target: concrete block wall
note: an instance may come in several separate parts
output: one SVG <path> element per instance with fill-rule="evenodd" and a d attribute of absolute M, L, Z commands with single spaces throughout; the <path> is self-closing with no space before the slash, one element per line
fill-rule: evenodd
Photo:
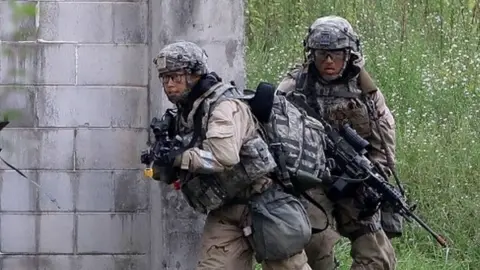
<path fill-rule="evenodd" d="M 240 87 L 244 85 L 243 1 L 217 0 L 77 0 L 21 1 L 37 5 L 38 15 L 21 23 L 37 30 L 36 35 L 23 42 L 14 42 L 11 37 L 10 12 L 6 0 L 0 0 L 0 45 L 2 50 L 9 49 L 13 54 L 0 56 L 0 110 L 21 109 L 23 114 L 0 133 L 1 155 L 42 186 L 41 191 L 5 166 L 0 164 L 0 269 L 11 270 L 53 270 L 194 269 L 204 217 L 192 212 L 178 192 L 158 182 L 146 181 L 142 176 L 139 154 L 148 137 L 146 128 L 152 116 L 158 115 L 170 106 L 163 93 L 151 60 L 161 47 L 170 42 L 182 39 L 200 43 L 210 56 L 210 66 L 227 81 L 234 80 Z M 59 202 L 60 210 L 41 192 L 48 191 Z M 24 69 L 23 76 L 10 74 L 11 68 Z"/>
<path fill-rule="evenodd" d="M 23 116 L 0 133 L 3 148 L 2 156 L 27 174 L 29 178 L 37 182 L 58 201 L 61 210 L 33 185 L 11 170 L 2 171 L 0 185 L 0 267 L 5 270 L 36 269 L 80 270 L 109 269 L 149 269 L 150 232 L 149 213 L 149 183 L 142 178 L 138 156 L 147 139 L 148 105 L 148 3 L 144 1 L 35 1 L 39 15 L 28 23 L 37 27 L 36 41 L 18 43 L 12 42 L 2 43 L 3 48 L 10 47 L 15 54 L 2 57 L 0 62 L 1 78 L 2 110 L 9 107 L 22 109 Z M 9 76 L 9 70 L 13 67 L 25 70 L 25 76 Z M 8 18 L 7 1 L 1 1 L 2 22 Z M 7 32 L 3 32 L 2 41 L 11 40 Z M 15 91 L 12 84 L 18 84 Z M 9 169 L 2 164 L 1 169 Z"/>

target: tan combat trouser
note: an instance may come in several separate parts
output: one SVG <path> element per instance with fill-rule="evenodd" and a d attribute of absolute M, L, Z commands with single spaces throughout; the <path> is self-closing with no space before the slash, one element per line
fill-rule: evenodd
<path fill-rule="evenodd" d="M 202 238 L 201 252 L 197 270 L 252 270 L 254 261 L 253 251 L 244 235 L 240 225 L 242 217 L 244 217 L 245 205 L 234 205 L 224 207 L 210 212 L 207 217 Z M 307 263 L 307 258 L 304 251 L 293 256 L 286 260 L 278 261 L 267 261 L 262 264 L 262 270 L 312 270 Z"/>
<path fill-rule="evenodd" d="M 339 239 L 341 235 L 349 238 L 352 242 L 350 254 L 353 260 L 350 270 L 395 270 L 396 260 L 394 249 L 382 228 L 374 233 L 368 233 L 351 240 L 356 231 L 373 226 L 381 228 L 379 213 L 372 217 L 366 220 L 356 220 L 359 210 L 354 206 L 352 198 L 340 201 L 335 204 L 327 198 L 322 188 L 308 190 L 308 194 L 324 207 L 329 216 L 330 223 L 335 222 L 334 226 L 338 229 L 339 234 L 334 229 L 330 228 L 326 230 L 312 235 L 312 239 L 305 248 L 308 257 L 308 261 L 313 270 L 331 270 L 335 268 L 334 257 L 334 245 Z M 313 227 L 320 229 L 325 227 L 326 218 L 324 213 L 315 206 L 308 202 L 307 211 Z"/>

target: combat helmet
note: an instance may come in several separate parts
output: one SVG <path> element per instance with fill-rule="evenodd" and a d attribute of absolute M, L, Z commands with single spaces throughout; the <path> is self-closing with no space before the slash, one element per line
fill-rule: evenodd
<path fill-rule="evenodd" d="M 313 51 L 318 50 L 339 50 L 343 49 L 347 51 L 347 57 L 345 65 L 351 65 L 352 70 L 349 70 L 349 76 L 356 76 L 364 66 L 364 60 L 359 37 L 351 25 L 346 19 L 339 16 L 331 15 L 317 18 L 309 28 L 308 32 L 303 42 L 304 48 L 308 59 L 313 59 Z"/>
<path fill-rule="evenodd" d="M 159 75 L 169 72 L 181 70 L 184 70 L 191 74 L 201 75 L 206 74 L 209 72 L 207 61 L 208 57 L 204 49 L 200 48 L 197 44 L 186 41 L 180 41 L 164 46 L 153 60 Z"/>
<path fill-rule="evenodd" d="M 319 18 L 310 26 L 306 37 L 304 43 L 306 50 L 319 49 L 329 50 L 348 49 L 354 52 L 361 52 L 360 41 L 358 36 L 349 22 L 341 17 L 332 15 Z"/>

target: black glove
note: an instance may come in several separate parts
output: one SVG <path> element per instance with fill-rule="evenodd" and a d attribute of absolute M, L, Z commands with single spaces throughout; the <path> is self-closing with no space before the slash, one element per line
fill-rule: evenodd
<path fill-rule="evenodd" d="M 184 149 L 175 148 L 168 152 L 160 156 L 155 159 L 154 163 L 156 166 L 165 167 L 173 167 L 176 157 L 180 155 L 184 152 Z"/>
<path fill-rule="evenodd" d="M 141 158 L 140 156 L 141 162 L 141 164 L 149 165 L 152 161 L 153 158 L 152 157 L 150 150 L 143 150 L 141 153 Z"/>
<path fill-rule="evenodd" d="M 175 159 L 184 151 L 180 149 L 175 149 L 161 156 L 156 157 L 153 163 L 153 170 L 154 174 L 152 178 L 156 180 L 160 180 L 166 182 L 167 184 L 171 184 L 178 179 L 178 175 L 179 169 L 174 167 Z"/>

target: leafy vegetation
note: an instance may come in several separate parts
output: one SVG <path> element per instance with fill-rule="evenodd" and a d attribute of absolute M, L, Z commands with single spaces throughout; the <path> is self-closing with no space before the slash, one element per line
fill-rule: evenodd
<path fill-rule="evenodd" d="M 19 45 L 17 42 L 31 40 L 35 38 L 37 30 L 35 26 L 36 4 L 32 2 L 25 2 L 23 3 L 12 0 L 8 0 L 8 4 L 9 12 L 3 13 L 8 15 L 2 20 L 6 25 L 2 25 L 0 40 L 1 57 L 11 60 L 10 63 L 15 63 L 17 59 L 26 57 L 28 47 Z M 24 68 L 17 65 L 9 65 L 7 70 L 2 70 L 2 76 L 5 75 L 15 79 L 15 83 L 0 89 L 0 101 L 2 101 L 2 107 L 0 111 L 0 119 L 12 121 L 13 119 L 17 119 L 22 116 L 20 108 L 12 108 L 8 103 L 9 97 L 14 91 L 25 90 L 20 85 L 20 80 L 25 77 Z M 5 2 L 1 7 L 6 7 Z"/>
<path fill-rule="evenodd" d="M 441 249 L 427 233 L 414 223 L 407 224 L 404 236 L 393 241 L 398 257 L 398 269 L 406 270 L 415 269 L 477 269 L 480 265 L 480 214 L 480 181 L 480 123 L 477 119 L 480 115 L 480 0 L 451 1 L 447 0 L 349 0 L 324 1 L 304 0 L 249 0 L 247 15 L 247 78 L 249 87 L 254 87 L 261 80 L 277 83 L 292 64 L 303 60 L 302 41 L 310 24 L 318 17 L 333 14 L 348 18 L 361 37 L 367 68 L 385 95 L 389 106 L 395 115 L 397 126 L 397 153 L 398 171 L 406 187 L 410 198 L 418 203 L 418 212 L 433 228 L 446 236 L 450 244 L 449 250 Z M 342 262 L 342 269 L 349 269 L 349 242 L 341 241 L 337 246 L 337 253 Z"/>

